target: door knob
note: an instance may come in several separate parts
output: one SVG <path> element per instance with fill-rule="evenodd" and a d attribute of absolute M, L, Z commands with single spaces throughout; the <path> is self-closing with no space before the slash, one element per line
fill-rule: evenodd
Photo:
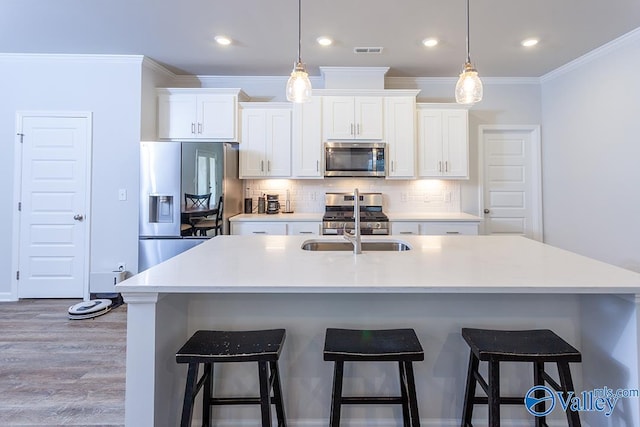
<path fill-rule="evenodd" d="M 82 221 L 84 217 L 83 216 L 82 214 L 78 214 L 74 215 L 73 219 L 77 221 Z"/>
<path fill-rule="evenodd" d="M 485 214 L 489 214 L 490 212 L 490 210 L 485 208 L 484 211 Z"/>

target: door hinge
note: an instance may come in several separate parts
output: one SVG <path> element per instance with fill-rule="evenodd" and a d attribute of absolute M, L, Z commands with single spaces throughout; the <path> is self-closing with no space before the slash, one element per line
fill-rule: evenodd
<path fill-rule="evenodd" d="M 18 211 L 21 212 L 21 202 L 18 202 Z"/>
<path fill-rule="evenodd" d="M 21 133 L 17 133 L 17 136 L 21 137 L 20 138 L 20 143 L 23 143 L 24 136 L 25 135 Z"/>
<path fill-rule="evenodd" d="M 18 271 L 16 271 L 16 280 L 19 280 L 20 278 L 20 272 Z"/>

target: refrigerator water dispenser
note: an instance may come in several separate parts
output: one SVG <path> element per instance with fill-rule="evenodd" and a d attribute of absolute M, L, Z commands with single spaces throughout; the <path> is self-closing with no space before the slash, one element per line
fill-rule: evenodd
<path fill-rule="evenodd" d="M 174 197 L 170 195 L 149 195 L 149 223 L 172 223 L 173 221 Z"/>

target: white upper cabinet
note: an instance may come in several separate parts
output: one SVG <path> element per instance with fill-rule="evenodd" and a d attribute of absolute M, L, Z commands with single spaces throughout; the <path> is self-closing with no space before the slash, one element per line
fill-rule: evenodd
<path fill-rule="evenodd" d="M 294 117 L 292 151 L 292 162 L 293 176 L 303 178 L 323 178 L 323 167 L 322 158 L 323 154 L 322 133 L 322 97 L 313 96 L 310 101 L 306 103 L 294 104 Z"/>
<path fill-rule="evenodd" d="M 324 96 L 322 102 L 322 116 L 324 136 L 325 140 L 383 140 L 383 96 Z"/>
<path fill-rule="evenodd" d="M 292 112 L 290 103 L 255 103 L 242 103 L 242 128 L 240 150 L 240 178 L 291 177 Z"/>
<path fill-rule="evenodd" d="M 418 176 L 426 178 L 435 177 L 465 179 L 469 177 L 468 156 L 468 111 L 464 109 L 443 109 L 418 104 Z"/>
<path fill-rule="evenodd" d="M 239 89 L 198 89 L 164 88 L 158 90 L 158 137 L 162 139 L 238 141 L 238 101 L 247 98 Z"/>
<path fill-rule="evenodd" d="M 388 147 L 387 178 L 415 178 L 416 129 L 415 122 L 416 114 L 416 98 L 415 97 L 386 97 L 384 114 L 385 118 L 384 130 L 385 138 Z"/>

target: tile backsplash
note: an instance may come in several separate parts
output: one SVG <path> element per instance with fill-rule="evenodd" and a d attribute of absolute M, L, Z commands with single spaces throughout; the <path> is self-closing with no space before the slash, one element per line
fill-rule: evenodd
<path fill-rule="evenodd" d="M 383 211 L 391 213 L 404 213 L 460 212 L 461 208 L 460 195 L 460 185 L 458 181 L 435 180 L 392 180 L 378 179 L 333 178 L 320 180 L 273 179 L 257 180 L 244 180 L 245 188 L 245 197 L 253 197 L 253 207 L 257 208 L 257 198 L 264 194 L 277 194 L 283 211 L 288 193 L 291 209 L 299 213 L 309 213 L 324 212 L 325 207 L 324 196 L 326 192 L 353 192 L 353 188 L 357 188 L 362 192 L 379 192 L 383 194 Z"/>

